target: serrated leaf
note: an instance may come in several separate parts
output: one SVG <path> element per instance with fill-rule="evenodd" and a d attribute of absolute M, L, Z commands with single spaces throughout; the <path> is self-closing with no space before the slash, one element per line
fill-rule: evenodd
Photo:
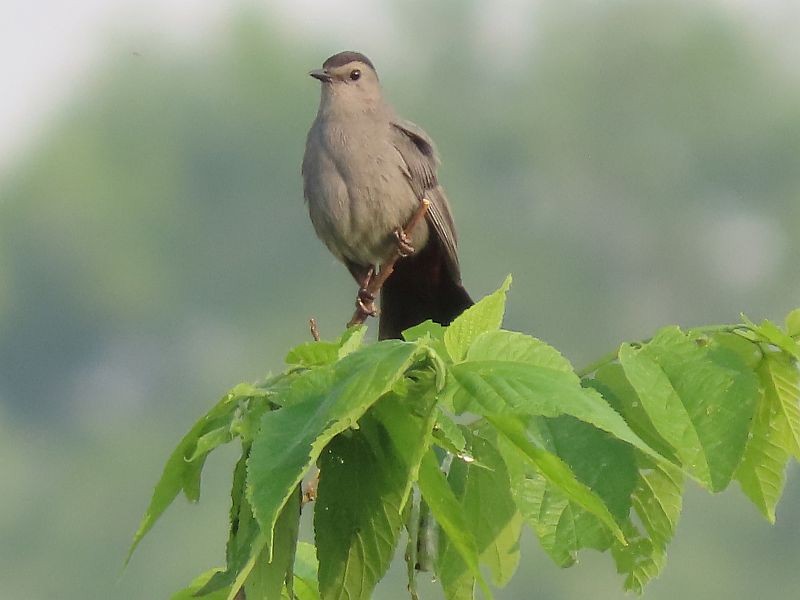
<path fill-rule="evenodd" d="M 444 411 L 440 408 L 436 409 L 436 418 L 433 433 L 434 441 L 441 447 L 454 455 L 463 455 L 466 450 L 466 440 L 458 424 Z"/>
<path fill-rule="evenodd" d="M 320 596 L 317 588 L 314 583 L 300 577 L 295 576 L 294 581 L 292 594 L 291 596 L 286 588 L 284 588 L 282 596 L 283 600 L 320 600 Z"/>
<path fill-rule="evenodd" d="M 246 580 L 244 586 L 246 597 L 258 600 L 280 600 L 285 581 L 294 576 L 292 566 L 294 561 L 299 527 L 300 509 L 300 489 L 286 502 L 276 522 L 273 534 L 273 544 L 270 548 L 264 547 L 255 561 L 254 566 Z M 272 558 L 268 557 L 271 549 Z"/>
<path fill-rule="evenodd" d="M 318 571 L 318 564 L 316 556 L 316 549 L 314 545 L 306 542 L 299 542 L 297 547 L 294 568 L 294 598 L 285 593 L 286 600 L 320 600 L 317 577 Z"/>
<path fill-rule="evenodd" d="M 800 424 L 800 408 L 798 402 L 800 391 L 797 387 L 798 372 L 795 366 L 781 354 L 774 352 L 766 353 L 758 370 L 764 392 L 756 409 L 743 459 L 736 472 L 736 477 L 745 493 L 772 524 L 775 520 L 775 508 L 781 496 L 785 480 L 785 472 L 789 458 L 797 446 L 797 440 L 793 435 L 789 414 L 794 416 L 795 423 Z"/>
<path fill-rule="evenodd" d="M 787 316 L 785 320 L 786 329 L 789 336 L 796 337 L 800 336 L 800 307 L 790 312 Z"/>
<path fill-rule="evenodd" d="M 791 355 L 796 359 L 800 359 L 800 344 L 796 341 L 790 335 L 783 331 L 773 323 L 765 319 L 760 325 L 756 326 L 750 322 L 749 323 L 755 334 L 765 341 L 773 345 L 783 351 Z"/>
<path fill-rule="evenodd" d="M 473 527 L 481 564 L 488 566 L 495 586 L 503 586 L 510 580 L 516 569 L 519 561 L 519 541 L 523 520 L 511 495 L 509 477 L 505 464 L 498 451 L 487 438 L 471 434 L 469 450 L 486 468 L 481 468 L 469 463 L 455 461 L 451 464 L 447 480 L 463 508 L 466 517 Z M 459 554 L 451 546 L 446 539 L 441 545 L 438 573 L 447 598 L 459 598 L 474 587 L 474 580 Z"/>
<path fill-rule="evenodd" d="M 234 469 L 231 491 L 231 507 L 229 516 L 230 522 L 228 539 L 226 545 L 226 568 L 215 573 L 198 592 L 199 597 L 225 589 L 233 596 L 241 586 L 244 578 L 237 587 L 232 589 L 233 584 L 239 574 L 252 559 L 254 564 L 255 557 L 263 550 L 263 542 L 257 543 L 260 532 L 252 514 L 252 511 L 244 495 L 246 472 L 246 461 L 249 454 L 249 444 L 243 444 L 242 453 Z"/>
<path fill-rule="evenodd" d="M 721 332 L 717 332 L 712 334 L 709 338 L 712 351 L 716 346 L 737 355 L 741 363 L 750 369 L 755 370 L 761 361 L 762 353 L 759 345 L 739 333 Z"/>
<path fill-rule="evenodd" d="M 443 340 L 444 338 L 445 327 L 429 319 L 419 324 L 405 330 L 402 333 L 404 339 L 409 342 L 427 338 L 435 340 Z"/>
<path fill-rule="evenodd" d="M 400 498 L 405 481 L 395 465 L 384 456 L 377 454 L 362 430 L 369 425 L 362 424 L 361 430 L 340 434 L 326 447 L 319 461 L 321 474 L 314 515 L 315 534 L 320 565 L 319 578 L 321 597 L 325 599 L 368 599 L 378 581 L 388 569 L 402 523 L 400 512 Z"/>
<path fill-rule="evenodd" d="M 624 547 L 617 545 L 612 545 L 611 552 L 618 573 L 626 576 L 623 584 L 625 591 L 632 591 L 637 594 L 641 594 L 647 583 L 659 575 L 665 564 L 666 556 L 662 548 L 655 546 L 649 538 L 641 535 L 639 531 L 629 522 L 624 525 L 625 533 L 629 540 L 629 545 Z"/>
<path fill-rule="evenodd" d="M 431 376 L 410 385 L 408 397 L 387 396 L 375 405 L 372 414 L 381 425 L 389 439 L 383 441 L 384 449 L 388 450 L 386 442 L 390 444 L 394 459 L 402 470 L 405 478 L 405 484 L 400 502 L 401 510 L 405 508 L 412 490 L 413 483 L 417 480 L 420 463 L 431 444 L 432 429 L 436 418 L 436 396 L 433 389 Z"/>
<path fill-rule="evenodd" d="M 198 439 L 191 456 L 186 458 L 186 462 L 191 463 L 210 453 L 214 449 L 223 444 L 230 442 L 232 438 L 230 428 L 230 421 L 204 434 Z"/>
<path fill-rule="evenodd" d="M 502 436 L 499 443 L 503 449 L 504 456 L 514 456 L 514 451 L 527 460 L 551 483 L 567 498 L 598 518 L 622 544 L 626 543 L 619 525 L 601 498 L 579 480 L 566 464 L 555 455 L 535 445 L 528 437 L 523 425 L 516 419 L 510 417 L 492 416 L 486 418 Z M 521 513 L 529 509 L 520 506 Z"/>
<path fill-rule="evenodd" d="M 338 341 L 339 347 L 338 354 L 338 358 L 343 358 L 356 350 L 362 345 L 367 329 L 366 325 L 360 325 L 347 328 Z"/>
<path fill-rule="evenodd" d="M 223 589 L 200 596 L 198 593 L 216 573 L 220 572 L 222 569 L 215 568 L 205 572 L 193 580 L 187 588 L 176 593 L 171 596 L 170 600 L 195 600 L 198 598 L 205 600 L 225 600 L 229 592 L 229 589 Z"/>
<path fill-rule="evenodd" d="M 637 471 L 634 448 L 611 435 L 571 416 L 563 416 L 555 418 L 533 418 L 527 430 L 542 444 L 543 448 L 556 455 L 568 466 L 577 479 L 599 496 L 619 523 L 627 517 L 631 507 L 631 496 L 637 480 Z"/>
<path fill-rule="evenodd" d="M 639 350 L 623 348 L 620 358 L 624 368 L 638 394 L 656 429 L 675 449 L 687 470 L 701 483 L 713 491 L 723 490 L 728 484 L 743 454 L 749 428 L 759 394 L 759 383 L 754 373 L 732 352 L 716 347 L 700 346 L 688 338 L 675 326 L 662 330 Z M 645 358 L 636 363 L 639 355 Z"/>
<path fill-rule="evenodd" d="M 522 461 L 518 455 L 501 445 L 510 473 L 515 501 L 539 538 L 542 546 L 558 565 L 564 567 L 574 564 L 579 549 L 590 548 L 603 551 L 614 541 L 607 528 L 598 518 L 570 500 L 532 466 Z M 559 417 L 554 419 L 535 418 L 537 437 L 543 440 L 546 448 L 564 460 L 579 480 L 600 497 L 619 521 L 626 519 L 630 504 L 630 494 L 636 481 L 636 469 L 633 455 L 634 451 L 630 446 L 587 424 L 570 417 Z"/>
<path fill-rule="evenodd" d="M 318 560 L 316 554 L 316 546 L 307 542 L 299 542 L 297 545 L 294 568 L 295 576 L 316 583 L 318 576 Z"/>
<path fill-rule="evenodd" d="M 673 537 L 682 506 L 683 478 L 679 469 L 667 463 L 662 462 L 658 463 L 639 455 L 640 467 L 639 478 L 632 496 L 633 508 L 644 531 L 640 531 L 631 521 L 625 525 L 625 532 L 629 542 L 628 546 L 613 545 L 612 552 L 619 572 L 626 575 L 625 586 L 626 590 L 642 593 L 644 586 L 661 572 L 666 558 L 666 547 Z"/>
<path fill-rule="evenodd" d="M 623 345 L 619 352 L 619 361 L 629 382 L 636 391 L 643 408 L 659 435 L 671 445 L 683 465 L 701 482 L 708 487 L 712 486 L 710 468 L 696 428 L 688 410 L 666 374 L 656 361 L 627 345 Z"/>
<path fill-rule="evenodd" d="M 636 392 L 626 377 L 622 366 L 616 362 L 604 366 L 597 370 L 593 378 L 583 381 L 584 385 L 598 391 L 603 397 L 625 420 L 634 432 L 661 455 L 675 464 L 679 463 L 672 447 L 655 429 Z"/>
<path fill-rule="evenodd" d="M 543 548 L 560 567 L 567 567 L 574 564 L 577 552 L 580 547 L 591 547 L 588 543 L 581 544 L 578 539 L 579 528 L 569 526 L 565 527 L 558 526 L 563 522 L 570 523 L 570 501 L 539 472 L 537 468 L 511 443 L 501 439 L 498 445 L 508 469 L 512 497 L 521 513 L 539 539 Z M 597 520 L 601 533 L 607 529 Z"/>
<path fill-rule="evenodd" d="M 295 365 L 307 367 L 323 366 L 333 363 L 338 359 L 339 346 L 336 342 L 322 341 L 311 341 L 302 343 L 289 351 L 285 358 L 285 362 L 289 365 Z"/>
<path fill-rule="evenodd" d="M 486 597 L 491 598 L 491 593 L 480 571 L 479 566 L 477 543 L 468 519 L 440 469 L 435 456 L 430 450 L 423 459 L 420 467 L 418 483 L 422 496 L 429 507 L 431 512 L 455 551 L 459 554 L 472 576 L 479 584 Z"/>
<path fill-rule="evenodd" d="M 467 309 L 448 326 L 444 334 L 444 344 L 452 360 L 458 362 L 464 358 L 470 345 L 477 336 L 485 332 L 499 329 L 502 323 L 505 307 L 506 294 L 512 282 L 510 274 L 499 289 L 485 297 L 471 307 Z"/>
<path fill-rule="evenodd" d="M 759 370 L 759 375 L 764 386 L 766 394 L 777 400 L 778 406 L 786 422 L 787 434 L 783 446 L 800 461 L 800 372 L 797 364 L 780 355 L 767 353 Z"/>
<path fill-rule="evenodd" d="M 254 440 L 248 466 L 247 495 L 259 525 L 271 544 L 270 536 L 277 516 L 288 496 L 300 482 L 306 470 L 312 466 L 326 445 L 334 436 L 355 424 L 371 405 L 391 389 L 413 362 L 424 350 L 414 344 L 388 340 L 358 350 L 337 362 L 331 370 L 330 376 L 313 381 L 319 385 L 308 385 L 301 396 L 295 396 L 295 403 L 264 415 L 259 432 Z"/>
<path fill-rule="evenodd" d="M 501 330 L 497 331 L 488 331 L 478 336 L 470 346 L 465 359 L 472 361 L 499 360 L 510 362 L 525 363 L 572 374 L 577 382 L 577 377 L 571 364 L 564 356 L 553 347 L 538 339 L 528 335 L 510 331 Z"/>
<path fill-rule="evenodd" d="M 374 588 L 389 567 L 403 522 L 403 511 L 423 453 L 427 450 L 433 417 L 432 412 L 435 398 L 431 391 L 432 378 L 427 379 L 428 394 L 413 394 L 410 399 L 391 395 L 379 402 L 369 414 L 362 418 L 358 430 L 341 433 L 327 446 L 320 459 L 320 481 L 314 515 L 314 522 L 320 568 L 319 581 L 321 596 L 326 599 L 355 598 L 370 598 Z"/>
<path fill-rule="evenodd" d="M 203 435 L 219 426 L 221 422 L 225 421 L 236 408 L 239 397 L 231 393 L 222 398 L 218 403 L 199 420 L 183 438 L 168 459 L 161 476 L 155 488 L 149 505 L 135 535 L 126 559 L 126 564 L 142 539 L 147 533 L 184 487 L 190 472 L 196 471 L 198 465 L 186 462 L 185 457 L 194 454 L 194 449 L 198 441 Z M 189 496 L 199 497 L 199 490 L 189 487 Z"/>
<path fill-rule="evenodd" d="M 366 326 L 348 327 L 337 341 L 311 341 L 303 343 L 290 350 L 286 355 L 285 362 L 289 365 L 294 365 L 306 367 L 315 367 L 328 365 L 345 356 L 358 348 L 361 344 L 366 331 Z"/>
<path fill-rule="evenodd" d="M 452 380 L 457 386 L 453 392 L 454 404 L 457 410 L 485 415 L 521 415 L 555 417 L 566 413 L 597 427 L 657 458 L 661 457 L 635 434 L 617 412 L 594 390 L 582 388 L 576 374 L 568 372 L 525 363 L 484 360 L 464 362 L 451 367 Z"/>

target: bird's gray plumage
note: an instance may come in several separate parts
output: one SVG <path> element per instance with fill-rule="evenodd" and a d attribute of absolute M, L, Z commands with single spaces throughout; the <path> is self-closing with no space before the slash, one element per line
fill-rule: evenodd
<path fill-rule="evenodd" d="M 404 227 L 417 209 L 423 197 L 431 202 L 425 223 L 420 223 L 411 233 L 412 244 L 418 253 L 428 246 L 431 238 L 440 253 L 449 279 L 460 288 L 460 277 L 455 229 L 447 197 L 437 178 L 439 158 L 432 140 L 419 126 L 398 117 L 383 97 L 377 74 L 368 58 L 356 52 L 345 52 L 326 59 L 322 70 L 310 73 L 322 82 L 322 93 L 318 113 L 309 131 L 302 169 L 305 197 L 316 233 L 335 256 L 341 260 L 360 283 L 371 267 L 380 266 L 396 248 L 395 231 Z M 438 277 L 438 271 L 429 273 L 428 277 Z"/>

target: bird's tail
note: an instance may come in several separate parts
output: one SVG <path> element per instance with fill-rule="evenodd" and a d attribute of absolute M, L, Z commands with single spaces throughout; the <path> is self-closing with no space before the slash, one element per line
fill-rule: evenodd
<path fill-rule="evenodd" d="M 378 335 L 379 339 L 401 338 L 401 331 L 430 319 L 443 325 L 448 325 L 467 308 L 473 305 L 473 301 L 461 283 L 459 275 L 448 266 L 444 251 L 436 237 L 432 236 L 427 245 L 420 251 L 395 263 L 394 271 L 384 284 L 381 290 L 379 330 Z"/>

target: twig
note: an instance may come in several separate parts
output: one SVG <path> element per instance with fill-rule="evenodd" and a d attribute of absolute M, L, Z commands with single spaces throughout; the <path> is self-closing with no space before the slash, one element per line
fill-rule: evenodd
<path fill-rule="evenodd" d="M 366 288 L 366 295 L 375 297 L 394 270 L 395 263 L 404 255 L 398 243 L 398 246 L 386 261 L 380 267 L 380 271 L 371 278 Z M 419 207 L 402 231 L 400 238 L 404 236 L 409 237 L 413 230 L 426 215 L 430 204 L 429 200 L 423 198 L 420 202 Z M 364 307 L 361 302 L 357 302 L 357 307 L 347 326 L 349 327 L 362 324 L 375 312 L 371 306 Z"/>
<path fill-rule="evenodd" d="M 312 317 L 309 320 L 310 332 L 314 341 L 320 341 L 320 336 L 316 319 Z"/>
<path fill-rule="evenodd" d="M 317 491 L 319 484 L 320 471 L 318 468 L 310 479 L 305 484 L 301 494 L 301 507 L 316 500 L 317 495 Z"/>

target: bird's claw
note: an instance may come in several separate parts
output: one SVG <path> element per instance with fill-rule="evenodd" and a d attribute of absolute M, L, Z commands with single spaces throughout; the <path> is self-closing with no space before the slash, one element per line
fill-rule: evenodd
<path fill-rule="evenodd" d="M 399 255 L 404 258 L 413 254 L 415 250 L 409 237 L 403 229 L 399 228 L 394 231 L 394 236 L 396 240 Z"/>
<path fill-rule="evenodd" d="M 377 312 L 374 305 L 375 295 L 369 292 L 366 288 L 362 287 L 359 290 L 356 302 L 357 308 L 365 314 L 369 316 L 376 316 Z"/>

